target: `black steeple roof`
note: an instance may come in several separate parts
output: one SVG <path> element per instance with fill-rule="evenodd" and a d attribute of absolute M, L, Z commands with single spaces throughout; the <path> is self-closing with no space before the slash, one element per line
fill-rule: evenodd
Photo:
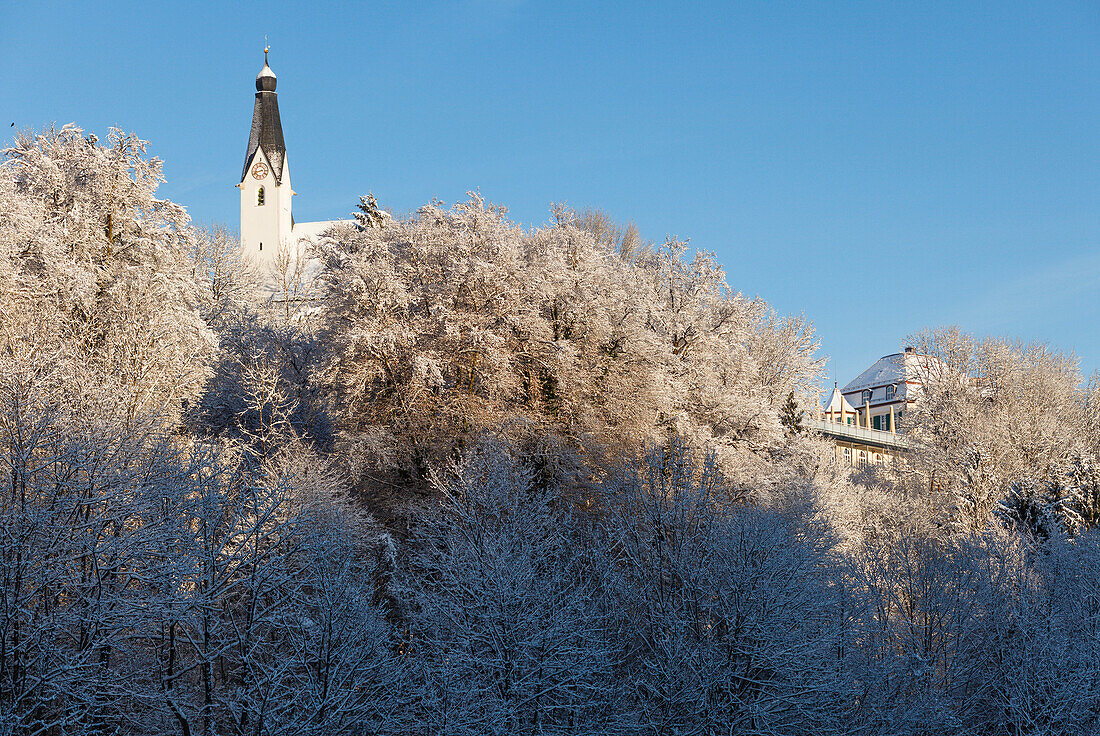
<path fill-rule="evenodd" d="M 256 91 L 252 125 L 248 147 L 241 179 L 243 181 L 248 172 L 248 168 L 258 148 L 262 148 L 263 152 L 271 166 L 276 181 L 281 183 L 285 159 L 285 145 L 280 120 L 276 91 L 276 77 L 267 63 L 267 51 L 265 48 L 265 64 L 256 79 Z"/>

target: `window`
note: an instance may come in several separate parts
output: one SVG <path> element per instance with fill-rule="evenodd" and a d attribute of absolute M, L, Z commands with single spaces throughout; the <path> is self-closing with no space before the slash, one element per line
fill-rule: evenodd
<path fill-rule="evenodd" d="M 870 402 L 872 395 L 872 391 L 869 389 L 862 391 L 861 396 L 861 403 L 866 404 Z"/>
<path fill-rule="evenodd" d="M 885 429 L 884 424 L 884 417 L 880 415 L 881 416 L 874 416 L 872 419 L 872 425 L 873 429 L 880 430 Z"/>
<path fill-rule="evenodd" d="M 895 395 L 895 390 L 896 392 L 895 386 L 891 385 L 886 387 L 886 400 L 889 401 L 894 399 Z"/>
<path fill-rule="evenodd" d="M 848 417 L 847 420 L 847 424 L 850 425 L 854 425 L 855 421 L 854 417 Z"/>
<path fill-rule="evenodd" d="M 265 203 L 265 196 L 264 187 L 261 186 L 258 190 L 257 195 L 257 206 L 263 206 Z"/>
<path fill-rule="evenodd" d="M 876 465 L 877 464 L 881 463 L 881 458 L 879 454 L 880 453 L 874 453 L 873 457 L 873 461 Z"/>
<path fill-rule="evenodd" d="M 867 451 L 860 451 L 859 456 L 858 467 L 862 468 L 866 467 L 867 463 Z"/>
<path fill-rule="evenodd" d="M 844 447 L 844 458 L 845 464 L 850 466 L 852 461 L 852 450 L 848 447 Z"/>

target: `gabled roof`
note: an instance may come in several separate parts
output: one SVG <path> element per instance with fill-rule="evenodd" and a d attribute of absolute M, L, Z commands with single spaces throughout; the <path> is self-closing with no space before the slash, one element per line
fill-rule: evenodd
<path fill-rule="evenodd" d="M 242 172 L 241 181 L 245 179 L 250 164 L 257 150 L 261 148 L 270 165 L 277 182 L 281 183 L 283 174 L 286 150 L 282 131 L 277 99 L 275 76 L 266 62 L 257 79 L 253 118 L 248 147 Z"/>

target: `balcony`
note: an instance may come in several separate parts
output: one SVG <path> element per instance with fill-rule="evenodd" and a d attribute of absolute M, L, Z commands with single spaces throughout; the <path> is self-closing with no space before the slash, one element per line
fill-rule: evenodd
<path fill-rule="evenodd" d="M 804 419 L 804 426 L 831 438 L 874 447 L 893 450 L 909 450 L 915 447 L 914 443 L 903 435 L 887 431 L 867 428 L 849 424 L 829 421 L 822 419 Z"/>
<path fill-rule="evenodd" d="M 904 405 L 910 402 L 906 399 L 896 395 L 888 399 L 883 395 L 878 395 L 872 396 L 869 402 L 871 406 L 876 406 L 894 404 Z M 856 404 L 852 403 L 856 397 L 850 398 L 845 397 L 854 408 L 862 408 L 864 405 L 862 397 L 858 399 L 860 403 Z"/>

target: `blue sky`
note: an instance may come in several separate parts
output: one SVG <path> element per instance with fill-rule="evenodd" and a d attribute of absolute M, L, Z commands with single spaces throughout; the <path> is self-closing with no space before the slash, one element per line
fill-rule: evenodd
<path fill-rule="evenodd" d="M 546 2 L 469 0 L 419 3 L 6 3 L 0 7 L 0 119 L 5 130 L 71 122 L 101 134 L 112 124 L 138 133 L 166 163 L 164 195 L 187 206 L 196 222 L 237 224 L 239 181 L 265 33 L 272 50 L 299 221 L 346 216 L 369 189 L 393 212 L 408 212 L 434 196 L 451 203 L 475 187 L 527 225 L 546 222 L 551 202 L 598 206 L 621 221 L 633 220 L 650 240 L 675 234 L 719 255 L 733 288 L 767 299 L 779 312 L 805 314 L 817 328 L 832 373 L 844 382 L 923 327 L 957 323 L 969 331 L 1043 341 L 1079 356 L 1086 375 L 1100 366 L 1100 5 L 1095 2 L 750 3 Z"/>

